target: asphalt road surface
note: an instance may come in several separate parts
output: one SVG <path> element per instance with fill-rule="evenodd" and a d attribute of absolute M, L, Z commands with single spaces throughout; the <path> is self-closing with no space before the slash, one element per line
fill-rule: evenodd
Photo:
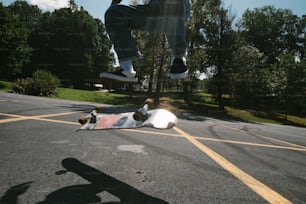
<path fill-rule="evenodd" d="M 223 203 L 306 203 L 306 129 L 296 127 L 217 120 L 203 116 L 185 115 L 180 116 L 177 127 L 170 130 L 158 130 L 150 128 L 143 128 L 131 130 L 87 131 L 75 131 L 80 127 L 77 121 L 79 117 L 90 112 L 96 104 L 42 98 L 4 93 L 0 93 L 0 203 L 41 203 L 45 204 L 62 203 L 72 204 L 79 203 L 175 203 L 188 204 Z M 129 111 L 124 107 L 105 106 L 105 113 Z"/>

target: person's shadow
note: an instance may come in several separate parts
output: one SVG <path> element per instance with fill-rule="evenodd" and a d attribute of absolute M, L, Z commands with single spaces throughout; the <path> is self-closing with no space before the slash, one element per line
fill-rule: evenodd
<path fill-rule="evenodd" d="M 62 166 L 67 170 L 58 173 L 64 173 L 68 171 L 73 172 L 90 182 L 90 184 L 69 186 L 57 190 L 53 192 L 46 196 L 45 200 L 38 203 L 39 204 L 56 204 L 60 203 L 73 204 L 104 203 L 99 196 L 95 195 L 101 192 L 106 191 L 111 194 L 118 198 L 121 202 L 106 202 L 109 204 L 121 203 L 126 204 L 165 204 L 169 202 L 167 202 L 144 193 L 127 184 L 120 181 L 104 173 L 73 158 L 67 158 L 62 161 Z M 14 187 L 10 188 L 0 200 L 0 204 L 17 204 L 18 196 L 26 192 L 26 191 L 32 182 L 28 182 Z M 17 187 L 19 190 L 15 191 Z"/>
<path fill-rule="evenodd" d="M 21 195 L 27 191 L 30 186 L 33 182 L 34 181 L 29 181 L 31 182 L 26 182 L 12 187 L 8 190 L 6 192 L 1 198 L 0 200 L 0 204 L 17 204 L 18 202 L 18 196 Z"/>

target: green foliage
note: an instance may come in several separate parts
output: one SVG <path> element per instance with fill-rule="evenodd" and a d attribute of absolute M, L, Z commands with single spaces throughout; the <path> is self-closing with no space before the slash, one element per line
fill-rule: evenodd
<path fill-rule="evenodd" d="M 3 91 L 11 91 L 12 89 L 12 83 L 10 82 L 4 81 L 0 81 L 0 90 Z"/>
<path fill-rule="evenodd" d="M 278 102 L 285 112 L 291 112 L 296 113 L 305 114 L 306 104 L 306 61 L 296 61 L 295 52 L 291 52 L 291 53 L 279 55 L 278 62 L 274 63 L 270 68 L 271 71 L 268 78 L 270 91 L 278 100 Z"/>
<path fill-rule="evenodd" d="M 21 79 L 17 79 L 13 84 L 13 90 L 17 93 L 30 95 L 41 96 L 48 96 L 55 95 L 57 92 L 58 88 L 60 84 L 60 81 L 56 76 L 45 70 L 38 70 L 33 73 L 33 74 L 31 78 Z"/>
<path fill-rule="evenodd" d="M 43 16 L 47 20 L 42 22 L 40 27 L 47 33 L 41 40 L 45 42 L 40 48 L 44 53 L 37 52 L 34 57 L 37 59 L 36 63 L 34 67 L 44 68 L 46 67 L 66 82 L 66 85 L 72 85 L 75 87 L 82 87 L 85 80 L 89 80 L 93 78 L 97 78 L 99 72 L 106 68 L 109 63 L 109 51 L 111 46 L 105 34 L 103 24 L 98 20 L 89 15 L 89 13 L 83 10 L 73 10 L 69 8 L 63 8 L 55 11 L 48 16 Z M 40 37 L 38 32 L 38 37 Z"/>
<path fill-rule="evenodd" d="M 248 10 L 243 14 L 241 26 L 242 26 L 243 30 L 242 30 L 244 38 L 249 42 L 253 44 L 262 52 L 268 57 L 268 62 L 273 64 L 276 60 L 276 57 L 280 54 L 285 50 L 288 52 L 297 48 L 298 37 L 300 33 L 298 33 L 299 18 L 295 15 L 293 15 L 291 11 L 286 9 L 277 9 L 272 6 L 265 6 L 261 8 L 257 8 L 252 11 Z"/>
<path fill-rule="evenodd" d="M 62 79 L 64 85 L 78 87 L 82 87 L 84 83 L 95 80 L 100 72 L 106 69 L 110 62 L 110 52 L 111 44 L 105 32 L 104 24 L 98 19 L 93 18 L 89 13 L 82 8 L 78 7 L 73 0 L 70 1 L 70 7 L 56 10 L 53 12 L 47 12 L 43 13 L 37 6 L 30 5 L 25 1 L 18 0 L 7 7 L 0 6 L 0 42 L 1 68 L 0 73 L 1 77 L 13 80 L 21 76 L 26 77 L 30 76 L 36 69 L 47 69 Z"/>
<path fill-rule="evenodd" d="M 263 80 L 263 74 L 262 69 L 264 60 L 263 55 L 257 48 L 250 45 L 243 45 L 237 49 L 234 53 L 232 69 L 231 74 L 231 81 L 232 91 L 231 91 L 235 104 L 240 104 L 238 105 L 243 106 L 255 101 L 256 96 L 263 92 L 265 84 Z"/>
<path fill-rule="evenodd" d="M 224 108 L 222 97 L 224 90 L 228 85 L 226 83 L 228 78 L 227 74 L 229 70 L 232 57 L 233 48 L 234 44 L 234 38 L 232 26 L 233 18 L 229 16 L 228 11 L 222 7 L 220 0 L 216 0 L 202 1 L 194 1 L 193 8 L 195 12 L 194 12 L 190 22 L 195 24 L 192 27 L 191 25 L 192 31 L 189 36 L 192 40 L 191 53 L 197 54 L 201 54 L 201 56 L 205 56 L 203 53 L 193 52 L 194 49 L 200 48 L 204 48 L 206 53 L 206 60 L 201 59 L 203 65 L 205 62 L 205 67 L 213 68 L 215 81 L 216 90 L 215 94 L 217 98 L 220 110 Z"/>
<path fill-rule="evenodd" d="M 28 28 L 20 21 L 9 13 L 7 8 L 3 7 L 2 3 L 0 3 L 0 75 L 2 79 L 12 80 L 16 77 L 21 75 L 23 66 L 28 63 L 31 51 L 30 47 L 27 43 L 27 39 L 29 34 Z"/>

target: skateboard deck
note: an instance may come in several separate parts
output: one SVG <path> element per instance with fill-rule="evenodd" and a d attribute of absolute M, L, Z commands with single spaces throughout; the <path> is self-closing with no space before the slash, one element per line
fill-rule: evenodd
<path fill-rule="evenodd" d="M 148 110 L 149 105 L 145 104 L 143 107 L 134 112 L 130 112 L 115 114 L 109 114 L 99 113 L 95 110 L 90 113 L 86 116 L 79 119 L 81 126 L 80 130 L 97 130 L 118 129 L 130 129 L 144 127 L 150 127 L 158 129 L 169 129 L 173 127 L 177 124 L 177 117 L 171 112 L 167 110 L 163 109 L 156 109 Z M 102 110 L 102 108 L 99 109 Z"/>

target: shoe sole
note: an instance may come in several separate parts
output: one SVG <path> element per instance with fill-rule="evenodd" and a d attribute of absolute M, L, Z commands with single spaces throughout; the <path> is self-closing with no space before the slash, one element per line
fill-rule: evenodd
<path fill-rule="evenodd" d="M 132 83 L 138 82 L 138 78 L 130 78 L 116 75 L 109 73 L 103 72 L 105 73 L 100 73 L 99 77 L 102 78 L 112 79 L 115 80 L 125 82 L 134 82 Z"/>
<path fill-rule="evenodd" d="M 181 73 L 174 73 L 176 74 L 172 73 L 169 74 L 171 80 L 172 79 L 184 79 L 188 77 L 188 71 Z"/>

